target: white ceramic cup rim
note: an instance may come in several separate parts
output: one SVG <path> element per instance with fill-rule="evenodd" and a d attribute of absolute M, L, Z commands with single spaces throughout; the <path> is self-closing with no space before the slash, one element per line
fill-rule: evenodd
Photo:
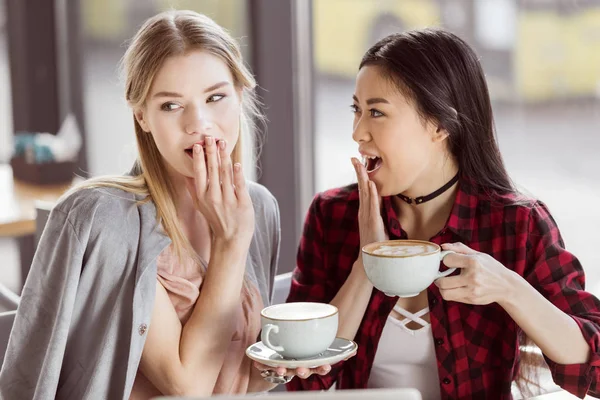
<path fill-rule="evenodd" d="M 389 240 L 370 243 L 362 247 L 362 252 L 368 255 L 373 257 L 386 258 L 407 258 L 427 256 L 435 254 L 441 252 L 441 247 L 437 244 L 432 242 L 420 240 L 414 240 L 411 239 L 407 240 Z M 378 247 L 389 245 L 401 245 L 412 244 L 416 244 L 427 245 L 435 247 L 435 250 L 423 253 L 416 254 L 400 255 L 396 255 L 374 254 L 373 251 Z"/>
<path fill-rule="evenodd" d="M 338 314 L 338 308 L 335 306 L 327 303 L 315 303 L 317 304 L 321 304 L 328 307 L 328 308 L 332 308 L 332 312 L 329 314 L 321 316 L 308 318 L 278 318 L 266 315 L 266 313 L 271 309 L 281 307 L 286 305 L 284 304 L 292 304 L 296 305 L 309 304 L 314 305 L 315 302 L 297 302 L 293 303 L 289 303 L 277 304 L 269 306 L 261 310 L 261 316 L 266 319 L 274 321 L 294 322 L 307 321 L 322 319 L 331 317 Z"/>

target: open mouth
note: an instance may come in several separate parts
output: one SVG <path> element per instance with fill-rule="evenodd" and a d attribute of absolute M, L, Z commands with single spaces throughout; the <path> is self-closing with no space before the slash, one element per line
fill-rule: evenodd
<path fill-rule="evenodd" d="M 374 172 L 379 169 L 382 165 L 382 160 L 380 157 L 374 156 L 363 156 L 363 164 L 365 167 L 367 171 L 367 173 L 371 173 Z"/>

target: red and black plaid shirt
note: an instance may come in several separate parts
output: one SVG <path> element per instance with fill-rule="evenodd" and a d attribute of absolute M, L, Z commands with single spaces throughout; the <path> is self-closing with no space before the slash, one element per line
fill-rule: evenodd
<path fill-rule="evenodd" d="M 584 273 L 578 260 L 566 250 L 556 224 L 545 205 L 540 202 L 515 202 L 516 196 L 506 196 L 493 199 L 470 183 L 461 180 L 453 209 L 445 228 L 429 240 L 438 244 L 460 241 L 477 251 L 486 253 L 526 278 L 528 282 L 560 309 L 571 316 L 578 324 L 591 348 L 591 357 L 587 364 L 559 365 L 546 358 L 555 382 L 569 392 L 582 397 L 588 392 L 597 394 L 600 360 L 600 301 L 584 290 Z M 497 303 L 482 306 L 443 301 L 437 286 L 432 284 L 428 289 L 431 328 L 435 343 L 441 395 L 443 399 L 490 398 L 511 399 L 511 383 L 518 372 L 520 328 Z M 359 237 L 358 220 L 359 198 L 356 184 L 316 195 L 307 215 L 288 301 L 330 302 L 346 280 L 359 253 Z M 313 376 L 305 380 L 295 378 L 287 386 L 289 390 L 326 390 L 337 380 L 337 387 L 343 389 L 366 387 L 384 325 L 397 300 L 375 289 L 355 338 L 359 348 L 356 356 L 335 366 L 327 376 Z M 390 197 L 382 199 L 382 216 L 391 239 L 407 239 L 399 223 Z"/>

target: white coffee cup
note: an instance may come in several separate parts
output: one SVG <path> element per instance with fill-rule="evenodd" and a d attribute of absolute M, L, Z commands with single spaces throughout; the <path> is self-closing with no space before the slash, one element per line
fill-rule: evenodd
<path fill-rule="evenodd" d="M 442 251 L 440 246 L 432 242 L 413 240 L 389 240 L 368 244 L 362 248 L 363 263 L 367 277 L 376 288 L 389 296 L 410 297 L 416 296 L 432 284 L 436 279 L 447 276 L 456 270 L 453 267 L 443 272 L 439 271 L 440 263 L 446 255 L 455 252 L 449 251 Z"/>
<path fill-rule="evenodd" d="M 279 304 L 264 308 L 261 312 L 262 329 L 261 338 L 263 344 L 286 358 L 300 359 L 316 356 L 325 351 L 335 340 L 338 328 L 338 310 L 335 306 L 323 303 L 305 302 Z"/>

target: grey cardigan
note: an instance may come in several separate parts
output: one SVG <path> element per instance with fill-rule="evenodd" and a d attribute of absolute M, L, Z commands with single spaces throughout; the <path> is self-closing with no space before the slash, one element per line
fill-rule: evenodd
<path fill-rule="evenodd" d="M 137 206 L 134 195 L 115 189 L 81 189 L 60 202 L 52 211 L 42 236 L 24 287 L 0 376 L 0 399 L 13 400 L 28 399 L 128 399 L 135 378 L 151 317 L 155 295 L 157 257 L 171 242 L 157 222 L 155 206 L 151 202 Z M 279 212 L 277 202 L 267 189 L 249 181 L 249 189 L 256 215 L 256 226 L 247 261 L 246 274 L 259 288 L 265 305 L 269 305 L 277 266 L 280 240 Z"/>

